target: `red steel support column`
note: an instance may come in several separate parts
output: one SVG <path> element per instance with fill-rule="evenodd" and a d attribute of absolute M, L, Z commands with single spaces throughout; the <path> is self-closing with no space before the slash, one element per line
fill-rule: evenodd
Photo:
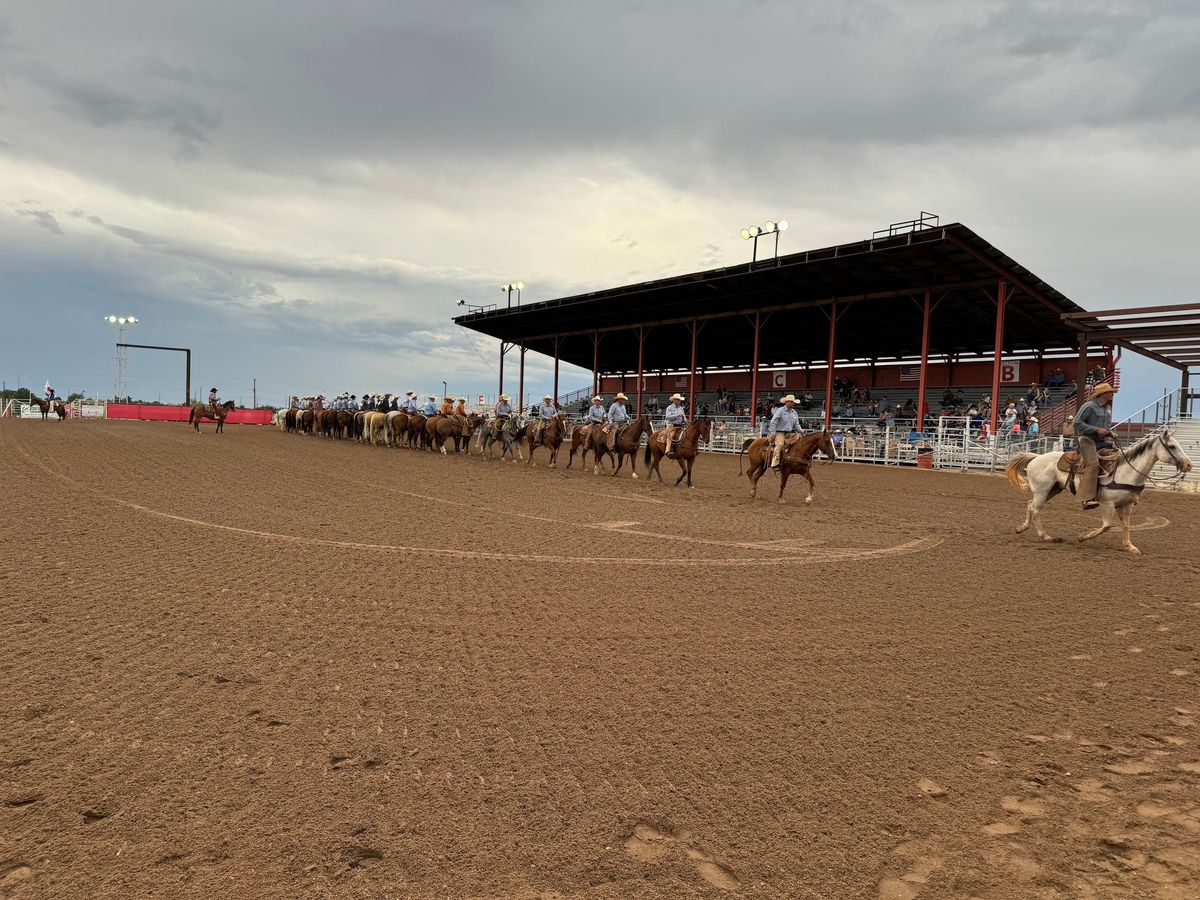
<path fill-rule="evenodd" d="M 931 292 L 927 289 L 924 295 L 922 340 L 917 405 L 917 421 L 916 430 L 924 433 L 924 414 L 927 383 L 928 358 L 931 312 Z"/>
<path fill-rule="evenodd" d="M 755 428 L 757 417 L 758 377 L 759 373 L 760 347 L 761 313 L 756 311 L 754 321 L 753 359 L 751 373 L 750 414 L 750 420 L 751 430 Z"/>
<path fill-rule="evenodd" d="M 829 316 L 830 322 L 827 357 L 828 361 L 826 384 L 824 427 L 827 431 L 831 428 L 833 408 L 834 374 L 835 368 L 834 362 L 836 351 L 836 328 L 838 316 L 838 302 L 834 301 L 831 307 Z"/>
<path fill-rule="evenodd" d="M 559 370 L 559 355 L 560 339 L 556 336 L 554 343 L 554 356 L 553 379 L 553 385 L 552 390 L 554 403 L 557 405 L 558 399 Z"/>
<path fill-rule="evenodd" d="M 645 331 L 644 326 L 638 326 L 638 364 L 636 388 L 636 409 L 635 416 L 640 417 L 643 408 L 642 404 L 642 400 L 644 377 L 644 345 Z"/>
<path fill-rule="evenodd" d="M 688 406 L 687 410 L 689 418 L 694 418 L 696 414 L 695 409 L 695 382 L 697 362 L 697 320 L 693 319 L 691 323 L 691 362 L 689 380 L 689 385 Z"/>
<path fill-rule="evenodd" d="M 1080 332 L 1079 339 L 1076 372 L 1076 410 L 1078 410 L 1088 398 L 1086 392 L 1087 388 L 1086 383 L 1088 347 L 1088 339 L 1085 332 Z"/>
<path fill-rule="evenodd" d="M 518 409 L 524 409 L 524 388 L 525 366 L 525 356 L 527 348 L 523 346 L 520 349 L 519 385 Z"/>
<path fill-rule="evenodd" d="M 1002 280 L 998 283 L 997 296 L 997 307 L 992 385 L 992 400 L 990 416 L 990 427 L 991 435 L 995 437 L 999 421 L 1001 373 L 1006 306 L 1007 302 L 1007 284 Z"/>

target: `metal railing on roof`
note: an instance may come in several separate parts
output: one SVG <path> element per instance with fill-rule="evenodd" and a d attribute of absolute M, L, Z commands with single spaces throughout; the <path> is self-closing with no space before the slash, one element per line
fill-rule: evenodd
<path fill-rule="evenodd" d="M 921 211 L 916 219 L 909 220 L 891 224 L 886 228 L 874 231 L 872 235 L 872 242 L 879 239 L 893 237 L 899 234 L 909 233 L 939 227 L 940 221 L 940 216 L 926 211 Z"/>

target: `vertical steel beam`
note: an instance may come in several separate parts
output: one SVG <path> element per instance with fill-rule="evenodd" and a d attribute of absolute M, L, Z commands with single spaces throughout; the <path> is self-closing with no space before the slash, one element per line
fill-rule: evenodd
<path fill-rule="evenodd" d="M 922 336 L 917 405 L 917 423 L 916 430 L 923 433 L 925 425 L 925 408 L 927 387 L 929 342 L 931 315 L 931 291 L 927 288 L 924 294 Z"/>
<path fill-rule="evenodd" d="M 990 418 L 991 436 L 995 436 L 997 432 L 1000 402 L 1000 391 L 1005 319 L 1007 300 L 1007 283 L 1002 280 L 998 282 L 997 293 L 997 304 L 992 382 L 992 400 Z"/>
<path fill-rule="evenodd" d="M 833 399 L 836 345 L 836 331 L 839 308 L 838 302 L 834 301 L 830 308 L 829 317 L 830 321 L 827 356 L 828 364 L 826 380 L 825 414 L 824 419 L 824 428 L 828 431 L 832 426 Z"/>
<path fill-rule="evenodd" d="M 695 383 L 697 363 L 697 333 L 698 327 L 697 320 L 693 319 L 690 325 L 691 335 L 691 359 L 689 379 L 688 410 L 688 415 L 690 419 L 696 417 L 695 404 Z"/>
<path fill-rule="evenodd" d="M 507 349 L 503 340 L 502 339 L 500 350 L 499 367 L 498 380 L 499 384 L 498 389 L 498 395 L 504 393 L 504 362 Z"/>
<path fill-rule="evenodd" d="M 525 356 L 527 348 L 521 345 L 520 350 L 519 381 L 519 386 L 518 409 L 524 409 L 524 403 L 525 369 Z"/>
<path fill-rule="evenodd" d="M 599 359 L 598 350 L 600 338 L 599 333 L 597 332 L 592 335 L 594 348 L 593 365 L 593 375 L 592 392 L 593 396 L 599 393 Z"/>
<path fill-rule="evenodd" d="M 553 401 L 557 406 L 558 398 L 559 372 L 559 360 L 560 338 L 556 336 L 554 340 L 554 356 L 553 379 L 553 385 L 552 389 L 553 397 Z"/>
<path fill-rule="evenodd" d="M 638 364 L 636 388 L 636 416 L 640 417 L 643 408 L 642 403 L 644 376 L 644 350 L 645 330 L 644 326 L 639 326 L 637 330 L 638 336 Z"/>
<path fill-rule="evenodd" d="M 1088 338 L 1086 332 L 1080 332 L 1079 339 L 1076 372 L 1076 411 L 1080 408 L 1086 400 L 1086 375 L 1088 348 Z"/>
<path fill-rule="evenodd" d="M 757 416 L 758 378 L 759 374 L 760 352 L 761 313 L 756 311 L 754 318 L 754 328 L 753 355 L 751 373 L 750 408 L 750 420 L 751 430 L 755 428 Z"/>
<path fill-rule="evenodd" d="M 1181 418 L 1188 417 L 1190 413 L 1190 372 L 1189 368 L 1185 366 L 1182 371 L 1181 378 L 1181 384 L 1179 406 L 1179 414 Z"/>

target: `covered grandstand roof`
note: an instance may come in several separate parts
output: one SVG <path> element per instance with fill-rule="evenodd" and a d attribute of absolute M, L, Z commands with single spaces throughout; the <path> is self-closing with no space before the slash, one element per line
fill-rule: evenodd
<path fill-rule="evenodd" d="M 637 326 L 647 326 L 644 360 L 646 370 L 681 370 L 691 367 L 691 320 L 698 320 L 697 357 L 701 369 L 746 368 L 753 357 L 753 313 L 764 315 L 760 361 L 763 368 L 826 360 L 831 304 L 839 302 L 837 361 L 912 359 L 921 353 L 923 293 L 929 288 L 936 307 L 931 318 L 930 354 L 989 355 L 993 352 L 997 286 L 1001 278 L 1009 284 L 1004 347 L 1007 356 L 1046 351 L 1076 352 L 1078 330 L 1063 314 L 1082 312 L 1083 308 L 962 224 L 929 226 L 927 220 L 916 222 L 905 232 L 716 269 L 509 308 L 487 309 L 455 318 L 458 325 L 553 356 L 557 339 L 560 359 L 591 370 L 593 363 L 593 335 L 599 335 L 600 369 L 605 372 L 637 371 L 638 361 Z"/>

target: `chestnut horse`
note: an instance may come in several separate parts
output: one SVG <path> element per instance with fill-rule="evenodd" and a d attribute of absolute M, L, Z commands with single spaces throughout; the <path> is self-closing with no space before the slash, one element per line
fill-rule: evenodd
<path fill-rule="evenodd" d="M 216 428 L 214 433 L 223 433 L 224 420 L 235 407 L 234 401 L 230 400 L 219 406 L 217 415 L 213 416 L 213 411 L 207 403 L 193 404 L 188 421 L 198 433 L 200 430 L 200 423 L 203 418 L 208 418 L 216 422 Z"/>
<path fill-rule="evenodd" d="M 700 441 L 709 441 L 711 436 L 711 420 L 707 417 L 701 416 L 685 427 L 675 442 L 674 457 L 680 466 L 682 472 L 673 485 L 678 486 L 686 476 L 688 489 L 692 488 L 692 470 L 695 459 L 698 454 Z M 665 454 L 665 435 L 661 444 L 659 439 L 665 428 L 651 433 L 645 449 L 644 460 L 648 470 L 648 479 L 657 473 L 661 484 L 663 480 L 659 466 L 662 458 Z"/>
<path fill-rule="evenodd" d="M 805 435 L 789 447 L 785 447 L 781 452 L 779 502 L 783 503 L 783 493 L 790 475 L 799 474 L 806 478 L 809 484 L 809 492 L 805 499 L 806 504 L 812 504 L 816 484 L 811 476 L 812 460 L 815 453 L 819 451 L 825 454 L 830 464 L 836 457 L 836 449 L 828 430 Z M 774 447 L 774 437 L 765 436 L 755 439 L 747 439 L 739 453 L 739 475 L 741 471 L 743 454 L 748 454 L 750 467 L 746 473 L 751 483 L 751 498 L 756 497 L 757 482 L 768 470 Z"/>
<path fill-rule="evenodd" d="M 630 459 L 633 479 L 637 479 L 636 466 L 636 454 L 643 434 L 652 434 L 653 429 L 649 415 L 644 414 L 637 419 L 621 426 L 611 426 L 619 428 L 613 450 L 609 450 L 607 444 L 608 435 L 601 428 L 593 427 L 589 436 L 589 449 L 593 452 L 594 464 L 593 473 L 599 475 L 602 457 L 607 456 L 612 471 L 611 475 L 615 477 L 623 465 L 627 455 Z"/>
<path fill-rule="evenodd" d="M 529 457 L 526 463 L 529 466 L 535 465 L 533 458 L 534 450 L 539 446 L 547 447 L 550 457 L 548 467 L 555 467 L 558 452 L 563 440 L 563 433 L 565 429 L 565 420 L 561 414 L 546 422 L 536 437 L 533 432 L 532 423 L 526 430 L 525 436 Z"/>

